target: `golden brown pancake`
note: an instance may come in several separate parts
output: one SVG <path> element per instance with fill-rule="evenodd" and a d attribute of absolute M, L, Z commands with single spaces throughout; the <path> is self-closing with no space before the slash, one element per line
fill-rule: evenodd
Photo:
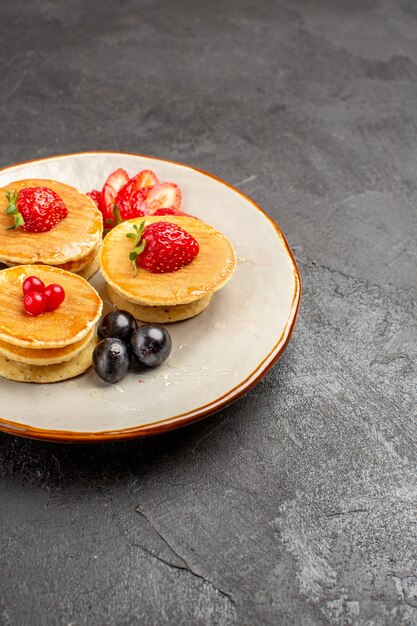
<path fill-rule="evenodd" d="M 102 310 L 102 301 L 93 287 L 83 278 L 75 274 L 54 267 L 39 265 L 23 265 L 0 270 L 0 340 L 19 346 L 34 349 L 60 348 L 82 340 L 94 326 L 100 317 Z M 23 307 L 22 286 L 25 278 L 32 275 L 39 277 L 45 284 L 58 283 L 64 288 L 66 296 L 64 302 L 56 309 L 35 317 L 26 313 Z"/>
<path fill-rule="evenodd" d="M 137 274 L 134 278 L 132 265 L 129 259 L 129 254 L 133 246 L 132 240 L 126 237 L 127 232 L 133 232 L 133 224 L 139 224 L 141 219 L 133 219 L 118 225 L 104 239 L 102 248 L 100 266 L 105 280 L 118 295 L 132 303 L 148 306 L 171 306 L 184 305 L 206 297 L 224 286 L 231 277 L 236 265 L 236 256 L 232 245 L 226 237 L 204 222 L 191 217 L 160 216 L 144 218 L 146 225 L 160 221 L 167 221 L 179 225 L 193 236 L 198 242 L 200 246 L 199 254 L 190 264 L 177 271 L 163 274 L 152 273 L 140 267 L 137 268 Z"/>
<path fill-rule="evenodd" d="M 107 290 L 111 302 L 119 309 L 128 311 L 138 320 L 145 322 L 150 322 L 162 324 L 180 321 L 193 317 L 202 312 L 210 303 L 212 296 L 211 294 L 200 299 L 190 303 L 171 306 L 145 306 L 130 302 L 118 294 L 108 285 Z"/>
<path fill-rule="evenodd" d="M 91 329 L 87 335 L 79 341 L 60 348 L 34 349 L 17 346 L 0 340 L 0 356 L 19 363 L 23 363 L 31 365 L 40 365 L 42 366 L 64 362 L 72 359 L 76 356 L 89 344 L 93 337 L 95 329 Z"/>
<path fill-rule="evenodd" d="M 48 365 L 33 365 L 21 363 L 0 356 L 0 376 L 19 382 L 28 382 L 46 384 L 65 380 L 79 375 L 86 371 L 92 364 L 92 354 L 97 342 L 97 337 L 95 335 L 77 356 L 73 357 L 71 360 L 60 363 Z"/>
<path fill-rule="evenodd" d="M 77 273 L 81 271 L 87 267 L 97 256 L 100 251 L 101 247 L 101 240 L 96 247 L 93 249 L 86 255 L 80 259 L 74 260 L 57 266 L 61 269 L 72 272 Z"/>
<path fill-rule="evenodd" d="M 77 261 L 71 262 L 61 265 L 55 267 L 69 271 L 77 274 L 88 280 L 100 269 L 100 258 L 101 244 L 99 244 L 93 251 L 84 258 Z M 19 264 L 8 263 L 5 267 L 17 267 Z"/>
<path fill-rule="evenodd" d="M 28 179 L 13 182 L 0 189 L 0 261 L 8 265 L 41 263 L 47 265 L 58 266 L 82 260 L 89 255 L 93 255 L 101 241 L 103 228 L 102 215 L 90 198 L 73 187 L 56 181 L 40 179 Z M 13 222 L 12 218 L 5 213 L 7 205 L 6 192 L 23 189 L 29 187 L 40 187 L 42 186 L 50 188 L 60 196 L 68 210 L 68 216 L 49 231 L 42 233 L 29 233 L 20 228 L 13 230 L 6 230 Z M 92 256 L 83 266 L 92 260 Z"/>
<path fill-rule="evenodd" d="M 100 268 L 100 253 L 101 249 L 100 246 L 96 255 L 91 262 L 87 264 L 84 268 L 76 272 L 80 276 L 86 280 L 88 280 L 94 276 Z"/>

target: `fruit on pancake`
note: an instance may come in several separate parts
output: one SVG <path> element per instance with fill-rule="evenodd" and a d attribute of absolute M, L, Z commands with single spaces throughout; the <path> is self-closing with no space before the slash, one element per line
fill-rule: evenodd
<path fill-rule="evenodd" d="M 186 213 L 180 210 L 177 210 L 171 207 L 172 208 L 162 208 L 158 209 L 152 213 L 152 216 L 161 216 L 172 215 L 182 217 L 180 216 L 189 217 L 193 217 L 196 219 L 200 219 L 188 213 Z"/>
<path fill-rule="evenodd" d="M 122 220 L 126 220 L 144 216 L 146 208 L 145 197 L 143 194 L 141 189 L 136 188 L 133 178 L 119 193 L 116 199 L 116 205 L 119 211 Z"/>
<path fill-rule="evenodd" d="M 44 293 L 32 292 L 25 295 L 23 302 L 25 310 L 29 315 L 36 316 L 42 315 L 46 309 L 46 299 Z"/>
<path fill-rule="evenodd" d="M 110 213 L 110 217 L 113 210 L 113 206 L 116 200 L 116 198 L 120 190 L 126 185 L 129 180 L 129 175 L 124 169 L 120 168 L 110 174 L 103 186 L 102 193 L 103 201 L 105 209 Z"/>
<path fill-rule="evenodd" d="M 129 348 L 122 340 L 115 338 L 105 338 L 98 343 L 94 350 L 92 359 L 93 363 L 93 367 L 99 377 L 106 382 L 111 383 L 117 382 L 123 378 L 129 370 L 131 357 Z"/>
<path fill-rule="evenodd" d="M 176 271 L 189 264 L 197 255 L 199 251 L 199 245 L 196 239 L 189 233 L 179 226 L 170 222 L 162 221 L 155 222 L 144 227 L 145 222 L 143 220 L 140 225 L 133 224 L 134 232 L 127 233 L 127 237 L 134 240 L 134 247 L 129 257 L 134 268 L 134 275 L 136 275 L 136 264 L 153 273 L 166 273 Z"/>
<path fill-rule="evenodd" d="M 54 283 L 45 287 L 44 282 L 36 276 L 28 276 L 23 283 L 22 289 L 24 296 L 23 304 L 27 313 L 34 316 L 42 315 L 46 311 L 51 311 L 59 307 L 65 298 L 65 291 L 61 285 Z"/>
<path fill-rule="evenodd" d="M 172 208 L 161 208 L 154 211 L 153 215 L 155 216 L 174 215 L 181 215 L 182 212 L 175 209 L 171 207 Z"/>
<path fill-rule="evenodd" d="M 149 325 L 142 325 L 134 332 L 130 341 L 130 347 L 133 354 L 136 359 L 140 364 L 152 367 L 162 364 L 168 357 L 171 352 L 172 346 L 171 338 L 167 330 L 159 326 Z"/>
<path fill-rule="evenodd" d="M 143 170 L 137 174 L 134 178 L 136 182 L 138 189 L 146 191 L 145 197 L 147 196 L 151 188 L 158 184 L 158 179 L 154 172 L 150 170 Z"/>
<path fill-rule="evenodd" d="M 61 285 L 57 284 L 51 284 L 46 287 L 44 292 L 46 301 L 46 310 L 51 311 L 57 308 L 64 301 L 65 297 L 65 292 Z"/>
<path fill-rule="evenodd" d="M 43 281 L 36 276 L 29 276 L 24 280 L 22 288 L 24 296 L 29 293 L 32 292 L 44 293 L 45 289 L 45 285 Z"/>
<path fill-rule="evenodd" d="M 88 191 L 86 195 L 92 199 L 96 206 L 99 210 L 102 210 L 101 201 L 102 203 L 102 192 L 98 190 L 93 190 L 89 192 Z"/>
<path fill-rule="evenodd" d="M 132 314 L 126 311 L 117 310 L 109 313 L 102 319 L 97 329 L 97 334 L 100 339 L 109 338 L 116 338 L 128 343 L 132 335 L 137 328 L 137 323 Z"/>
<path fill-rule="evenodd" d="M 176 184 L 168 182 L 160 183 L 155 173 L 150 170 L 142 170 L 130 179 L 125 169 L 119 168 L 108 177 L 101 192 L 97 190 L 93 190 L 87 194 L 95 203 L 103 215 L 105 225 L 108 231 L 122 221 L 150 215 L 188 215 L 181 211 L 182 195 L 180 189 Z"/>
<path fill-rule="evenodd" d="M 125 201 L 129 198 L 137 202 L 141 200 L 145 201 L 149 193 L 158 182 L 156 175 L 151 170 L 143 170 L 130 179 L 120 192 L 115 204 L 119 204 L 119 196 L 122 194 Z"/>
<path fill-rule="evenodd" d="M 60 222 L 68 216 L 68 210 L 63 201 L 57 193 L 48 187 L 30 187 L 19 190 L 21 191 L 6 192 L 6 196 L 8 203 L 5 213 L 13 218 L 13 224 L 6 229 L 10 230 L 21 228 L 27 232 L 37 233 L 49 231 Z"/>
<path fill-rule="evenodd" d="M 159 182 L 156 176 L 151 170 L 143 170 L 129 180 L 127 184 L 121 189 L 116 199 L 116 204 L 120 212 L 122 220 L 126 220 L 144 216 L 148 211 L 146 201 L 149 191 Z"/>
<path fill-rule="evenodd" d="M 179 187 L 173 183 L 159 183 L 152 188 L 147 197 L 146 201 L 149 212 L 149 214 L 153 214 L 156 210 L 164 208 L 171 208 L 175 210 L 179 210 L 181 205 L 182 196 Z"/>

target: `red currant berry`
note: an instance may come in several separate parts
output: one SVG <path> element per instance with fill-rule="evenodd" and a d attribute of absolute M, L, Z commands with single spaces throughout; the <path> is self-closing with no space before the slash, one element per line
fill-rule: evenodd
<path fill-rule="evenodd" d="M 35 292 L 30 293 L 26 294 L 23 301 L 25 310 L 29 315 L 36 316 L 42 315 L 45 311 L 46 305 L 46 299 L 44 294 Z"/>
<path fill-rule="evenodd" d="M 64 301 L 65 297 L 65 291 L 60 285 L 56 284 L 51 284 L 45 288 L 46 308 L 47 312 L 55 309 Z"/>
<path fill-rule="evenodd" d="M 42 280 L 35 276 L 30 276 L 25 279 L 23 286 L 23 291 L 24 295 L 35 292 L 39 293 L 43 293 L 45 289 L 45 285 Z"/>

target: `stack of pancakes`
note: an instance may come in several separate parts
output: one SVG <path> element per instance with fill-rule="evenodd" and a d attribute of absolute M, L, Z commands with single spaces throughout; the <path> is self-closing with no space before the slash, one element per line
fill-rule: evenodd
<path fill-rule="evenodd" d="M 132 239 L 127 238 L 126 234 L 133 231 L 133 224 L 141 222 L 141 217 L 120 224 L 105 237 L 102 248 L 100 265 L 103 276 L 107 283 L 109 298 L 117 308 L 129 311 L 140 321 L 162 323 L 173 322 L 193 317 L 205 309 L 210 303 L 213 293 L 223 287 L 231 277 L 236 265 L 236 257 L 232 244 L 224 235 L 200 220 L 191 217 L 159 216 L 144 218 L 146 225 L 160 221 L 167 221 L 178 225 L 188 232 L 198 241 L 200 248 L 198 255 L 190 264 L 174 272 L 157 274 L 138 267 L 136 277 L 133 276 L 133 269 L 129 257 L 132 247 Z"/>
<path fill-rule="evenodd" d="M 57 268 L 39 265 L 24 265 L 0 271 L 0 375 L 16 381 L 42 383 L 54 382 L 71 378 L 80 374 L 90 367 L 92 360 L 92 353 L 97 342 L 94 329 L 102 311 L 102 301 L 92 286 L 80 276 Z M 64 302 L 56 309 L 34 318 L 24 311 L 22 287 L 25 278 L 34 275 L 38 277 L 46 284 L 58 283 L 64 288 L 66 296 Z"/>
<path fill-rule="evenodd" d="M 87 279 L 94 275 L 99 267 L 99 252 L 101 244 L 103 230 L 102 215 L 90 198 L 71 186 L 51 180 L 35 179 L 29 179 L 13 182 L 0 189 L 0 262 L 8 266 L 37 263 L 54 266 L 64 270 L 76 273 Z M 27 232 L 20 228 L 13 230 L 5 230 L 12 223 L 11 218 L 5 213 L 7 205 L 6 192 L 18 191 L 29 187 L 48 187 L 54 191 L 60 196 L 68 210 L 68 216 L 47 232 L 35 233 Z"/>

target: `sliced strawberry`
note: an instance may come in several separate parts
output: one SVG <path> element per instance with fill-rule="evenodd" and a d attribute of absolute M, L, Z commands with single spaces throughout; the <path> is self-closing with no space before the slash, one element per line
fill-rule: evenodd
<path fill-rule="evenodd" d="M 180 210 L 177 210 L 171 207 L 166 207 L 168 208 L 161 208 L 151 213 L 154 216 L 174 215 L 176 216 L 191 217 L 195 219 L 200 219 L 188 213 L 186 213 Z"/>
<path fill-rule="evenodd" d="M 182 197 L 179 187 L 173 183 L 158 183 L 152 188 L 148 194 L 146 201 L 149 210 L 152 215 L 155 211 L 162 208 L 171 208 L 176 210 L 180 210 Z"/>
<path fill-rule="evenodd" d="M 116 200 L 116 204 L 119 210 L 122 220 L 127 220 L 136 217 L 145 216 L 146 206 L 143 195 L 140 190 L 132 191 L 132 187 L 134 187 L 134 182 L 132 185 L 132 181 L 129 181 L 118 194 Z"/>
<path fill-rule="evenodd" d="M 112 209 L 113 205 L 120 190 L 127 184 L 129 180 L 129 175 L 124 169 L 120 168 L 110 174 L 105 183 L 103 187 L 102 193 L 104 204 L 107 209 Z"/>
<path fill-rule="evenodd" d="M 104 206 L 108 209 L 113 205 L 116 198 L 117 194 L 111 185 L 108 185 L 106 182 L 103 188 L 102 192 L 103 202 Z"/>
<path fill-rule="evenodd" d="M 102 192 L 98 190 L 93 190 L 89 192 L 88 191 L 86 195 L 92 199 L 95 204 L 97 208 L 101 210 L 100 208 L 102 200 Z"/>
<path fill-rule="evenodd" d="M 138 189 L 138 193 L 141 193 L 142 196 L 143 198 L 145 202 L 150 192 L 153 188 L 153 186 L 148 186 L 150 187 L 142 187 Z"/>
<path fill-rule="evenodd" d="M 118 169 L 112 172 L 107 179 L 105 183 L 109 185 L 118 193 L 123 186 L 129 181 L 129 176 L 126 170 L 122 168 L 118 168 Z"/>
<path fill-rule="evenodd" d="M 155 186 L 159 182 L 157 177 L 153 171 L 149 170 L 143 170 L 137 174 L 134 178 L 136 180 L 138 188 L 146 188 Z"/>
<path fill-rule="evenodd" d="M 138 206 L 131 208 L 128 210 L 121 213 L 122 220 L 128 220 L 140 217 L 144 217 L 146 215 L 143 209 Z"/>
<path fill-rule="evenodd" d="M 128 193 L 132 194 L 135 192 L 141 192 L 143 199 L 147 199 L 146 198 L 149 192 L 155 184 L 158 184 L 158 180 L 156 176 L 152 171 L 148 170 L 143 170 L 130 179 L 125 185 L 128 189 Z"/>
<path fill-rule="evenodd" d="M 175 209 L 171 207 L 172 208 L 162 208 L 158 209 L 151 214 L 154 216 L 175 215 L 183 215 L 182 212 Z"/>
<path fill-rule="evenodd" d="M 140 188 L 135 191 L 132 192 L 131 197 L 131 204 L 134 205 L 140 203 L 142 203 L 146 205 L 146 200 L 149 188 Z"/>

